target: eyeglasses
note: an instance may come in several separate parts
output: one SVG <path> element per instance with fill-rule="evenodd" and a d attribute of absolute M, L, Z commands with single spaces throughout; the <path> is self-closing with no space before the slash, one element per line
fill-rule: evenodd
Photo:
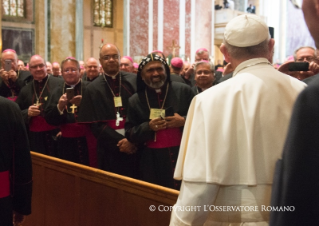
<path fill-rule="evenodd" d="M 44 64 L 41 64 L 37 65 L 29 66 L 29 68 L 33 69 L 37 69 L 39 66 L 40 69 L 44 68 L 45 65 Z"/>
<path fill-rule="evenodd" d="M 200 70 L 195 72 L 197 73 L 195 74 L 199 75 L 204 74 L 204 75 L 208 75 L 213 72 L 209 71 L 210 70 Z"/>
<path fill-rule="evenodd" d="M 302 57 L 300 58 L 299 58 L 295 61 L 299 62 L 303 62 L 305 59 L 307 62 L 311 62 L 314 61 L 315 58 L 313 57 Z"/>
<path fill-rule="evenodd" d="M 118 61 L 120 56 L 116 54 L 114 55 L 107 55 L 100 57 L 104 60 L 108 60 L 112 59 Z"/>
<path fill-rule="evenodd" d="M 62 72 L 67 73 L 74 73 L 78 71 L 78 69 L 74 68 L 67 68 L 62 70 L 64 71 Z"/>

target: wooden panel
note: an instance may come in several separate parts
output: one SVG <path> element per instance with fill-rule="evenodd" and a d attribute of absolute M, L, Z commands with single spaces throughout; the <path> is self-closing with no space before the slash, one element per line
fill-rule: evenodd
<path fill-rule="evenodd" d="M 170 212 L 150 211 L 149 208 L 153 204 L 157 209 L 159 205 L 172 206 L 176 202 L 178 195 L 178 191 L 126 177 L 81 165 L 58 159 L 36 153 L 32 153 L 33 168 L 33 185 L 32 214 L 26 218 L 24 226 L 43 225 L 47 226 L 66 225 L 74 225 L 85 226 L 92 225 L 99 226 L 110 225 L 114 226 L 119 225 L 128 225 L 132 226 L 137 225 L 169 225 Z"/>

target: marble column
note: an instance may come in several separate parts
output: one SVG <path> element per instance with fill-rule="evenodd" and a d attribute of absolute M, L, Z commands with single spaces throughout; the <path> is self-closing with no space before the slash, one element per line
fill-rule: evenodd
<path fill-rule="evenodd" d="M 123 56 L 130 56 L 130 28 L 129 23 L 130 25 L 130 0 L 124 0 L 123 14 L 124 16 L 124 23 L 123 40 Z"/>
<path fill-rule="evenodd" d="M 209 50 L 210 52 L 212 49 L 212 42 L 211 38 L 212 38 L 211 32 L 213 32 L 212 29 L 211 23 L 212 17 L 212 9 L 213 1 L 195 0 L 196 6 L 192 4 L 192 11 L 195 10 L 195 15 L 192 13 L 195 17 L 194 20 L 195 18 L 194 26 L 192 26 L 192 31 L 191 31 L 194 36 L 194 40 L 192 42 L 192 51 L 191 59 L 194 60 L 195 53 L 198 48 L 205 48 Z"/>
<path fill-rule="evenodd" d="M 46 60 L 48 59 L 47 54 L 47 13 L 46 0 L 37 0 L 35 7 L 34 19 L 35 23 L 35 41 L 36 39 L 35 46 L 35 54 L 37 54 L 41 56 Z"/>
<path fill-rule="evenodd" d="M 75 31 L 76 35 L 76 49 L 75 51 L 76 53 L 75 58 L 79 60 L 84 60 L 83 57 L 83 35 L 84 31 L 83 26 L 83 0 L 77 0 L 76 3 L 76 25 Z"/>
<path fill-rule="evenodd" d="M 50 37 L 51 47 L 50 46 L 51 52 L 51 61 L 53 62 L 55 61 L 60 62 L 64 59 L 69 56 L 75 56 L 75 46 L 76 38 L 75 34 L 76 12 L 76 8 L 75 1 L 71 0 L 55 0 L 51 2 L 51 27 L 50 29 L 51 33 Z"/>

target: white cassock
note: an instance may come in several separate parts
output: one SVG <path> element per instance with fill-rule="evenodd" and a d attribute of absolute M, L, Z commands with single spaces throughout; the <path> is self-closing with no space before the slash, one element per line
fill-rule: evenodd
<path fill-rule="evenodd" d="M 182 206 L 201 206 L 200 210 L 194 211 L 172 211 L 171 225 L 212 225 L 224 226 L 229 225 L 233 226 L 246 225 L 268 225 L 269 212 L 264 210 L 269 204 L 275 163 L 281 155 L 294 103 L 298 95 L 306 85 L 298 80 L 275 70 L 265 58 L 255 58 L 241 63 L 236 69 L 232 78 L 209 89 L 194 98 L 189 109 L 185 125 L 178 159 L 175 171 L 174 178 L 183 181 L 179 197 L 175 205 L 176 209 Z M 222 206 L 226 206 L 226 210 L 217 211 Z M 227 209 L 228 206 L 236 209 Z"/>

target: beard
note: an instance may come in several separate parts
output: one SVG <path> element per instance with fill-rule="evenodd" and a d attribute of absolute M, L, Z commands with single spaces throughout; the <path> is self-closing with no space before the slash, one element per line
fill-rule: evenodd
<path fill-rule="evenodd" d="M 150 81 L 146 83 L 150 88 L 156 89 L 160 89 L 165 83 L 165 82 L 166 81 L 162 80 L 158 82 L 152 82 Z"/>

